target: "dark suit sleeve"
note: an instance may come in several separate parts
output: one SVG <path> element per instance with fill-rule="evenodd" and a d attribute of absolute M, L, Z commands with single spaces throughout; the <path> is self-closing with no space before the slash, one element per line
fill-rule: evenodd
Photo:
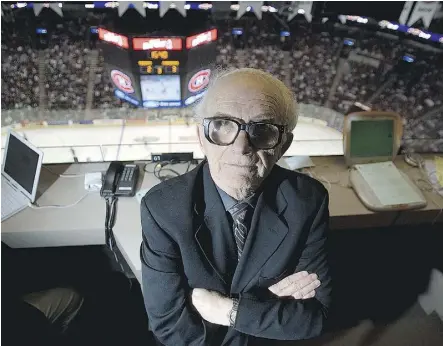
<path fill-rule="evenodd" d="M 315 298 L 303 300 L 276 297 L 265 301 L 249 295 L 240 296 L 237 316 L 234 328 L 240 332 L 262 338 L 281 340 L 296 340 L 312 338 L 321 334 L 325 322 L 330 301 L 331 289 L 329 267 L 327 261 L 326 238 L 329 224 L 328 195 L 326 195 L 311 227 L 305 247 L 302 252 L 300 260 L 295 272 L 306 271 L 317 274 L 322 285 L 317 289 Z"/>
<path fill-rule="evenodd" d="M 150 328 L 163 345 L 208 345 L 209 334 L 205 325 L 201 318 L 190 309 L 189 303 L 190 291 L 183 273 L 182 262 L 179 249 L 173 240 L 155 221 L 146 203 L 146 196 L 141 202 L 141 217 L 143 236 L 143 240 L 141 248 L 142 280 L 144 301 L 149 320 Z"/>

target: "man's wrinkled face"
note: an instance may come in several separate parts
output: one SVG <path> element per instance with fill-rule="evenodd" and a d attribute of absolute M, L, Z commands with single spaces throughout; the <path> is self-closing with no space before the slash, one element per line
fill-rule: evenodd
<path fill-rule="evenodd" d="M 199 125 L 199 132 L 200 143 L 208 161 L 211 175 L 216 184 L 226 192 L 237 199 L 245 198 L 257 189 L 270 172 L 274 165 L 282 155 L 282 147 L 289 136 L 284 134 L 281 142 L 276 148 L 265 150 L 256 149 L 250 144 L 245 131 L 241 131 L 233 144 L 226 146 L 221 146 L 211 143 L 205 138 L 203 126 Z M 230 76 L 219 81 L 208 93 L 208 97 L 205 109 L 209 114 L 204 114 L 205 118 L 221 117 L 234 119 L 243 123 L 263 121 L 283 125 L 279 116 L 283 110 L 280 99 L 272 88 L 268 86 L 261 80 L 257 78 Z"/>

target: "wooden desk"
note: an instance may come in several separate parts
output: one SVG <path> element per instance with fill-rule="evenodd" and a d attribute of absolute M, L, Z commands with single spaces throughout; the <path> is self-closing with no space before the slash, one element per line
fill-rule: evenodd
<path fill-rule="evenodd" d="M 74 207 L 36 210 L 28 208 L 2 223 L 2 241 L 14 248 L 92 245 L 104 245 L 104 232 L 105 204 L 98 192 L 93 192 Z M 431 192 L 423 193 L 429 202 L 426 208 L 414 211 L 374 213 L 366 209 L 352 190 L 346 187 L 348 180 L 348 174 L 342 157 L 318 157 L 312 159 L 317 166 L 311 170 L 321 179 L 330 181 L 331 184 L 325 183 L 330 193 L 330 217 L 332 231 L 343 229 L 376 227 L 438 222 L 443 223 L 441 209 L 443 205 L 443 198 Z M 129 265 L 139 280 L 141 279 L 141 266 L 139 256 L 140 245 L 142 240 L 141 233 L 140 208 L 137 198 L 119 198 L 116 221 L 114 232 L 117 244 Z M 70 178 L 59 178 L 43 168 L 40 180 L 39 190 L 41 194 L 37 202 L 41 205 L 64 205 L 73 203 L 85 194 L 84 185 L 84 177 Z M 88 164 L 57 165 L 50 168 L 58 173 L 75 174 L 80 173 L 106 171 L 108 163 L 92 163 Z M 160 182 L 153 174 L 145 173 L 139 181 L 139 187 L 145 190 L 154 186 Z M 414 180 L 420 176 L 419 169 L 407 166 L 401 158 L 395 163 Z M 173 168 L 180 172 L 184 172 L 188 164 L 179 164 Z"/>
<path fill-rule="evenodd" d="M 422 191 L 428 203 L 426 207 L 422 209 L 397 212 L 398 211 L 377 213 L 369 210 L 362 204 L 356 194 L 350 187 L 346 187 L 349 183 L 349 179 L 348 168 L 345 166 L 344 157 L 340 156 L 332 157 L 313 157 L 312 159 L 316 166 L 310 170 L 320 179 L 331 182 L 323 182 L 324 186 L 329 190 L 330 196 L 330 202 L 329 206 L 331 218 L 331 229 L 367 228 L 368 227 L 385 227 L 395 225 L 411 225 L 424 223 L 443 222 L 443 198 L 432 191 Z M 395 160 L 396 166 L 410 177 L 414 183 L 422 177 L 419 169 L 409 166 L 404 160 L 402 155 Z M 434 155 L 424 155 L 424 159 L 432 159 Z"/>

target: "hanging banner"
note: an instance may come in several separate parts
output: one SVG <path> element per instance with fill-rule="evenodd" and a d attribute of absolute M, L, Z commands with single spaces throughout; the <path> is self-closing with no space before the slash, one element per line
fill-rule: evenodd
<path fill-rule="evenodd" d="M 239 1 L 239 9 L 237 12 L 237 19 L 240 19 L 247 10 L 248 7 L 252 7 L 251 8 L 256 15 L 258 19 L 262 19 L 262 13 L 261 9 L 263 4 L 263 1 Z"/>
<path fill-rule="evenodd" d="M 120 18 L 125 12 L 126 12 L 128 8 L 130 3 L 127 1 L 120 1 L 118 5 L 118 12 Z"/>
<path fill-rule="evenodd" d="M 56 3 L 34 3 L 33 5 L 33 9 L 35 16 L 38 16 L 41 12 L 44 7 L 48 8 L 49 7 L 50 8 L 56 13 L 60 16 L 63 17 L 63 13 L 61 7 L 60 7 L 58 2 Z"/>
<path fill-rule="evenodd" d="M 140 14 L 141 16 L 146 17 L 146 12 L 144 7 L 144 3 L 140 1 L 136 2 L 132 2 L 132 6 L 133 5 L 135 10 L 137 10 Z"/>
<path fill-rule="evenodd" d="M 134 2 L 124 1 L 120 1 L 118 7 L 118 13 L 120 17 L 126 12 L 130 5 L 131 5 L 144 17 L 146 17 L 146 13 L 143 2 Z"/>
<path fill-rule="evenodd" d="M 258 19 L 262 19 L 262 10 L 263 1 L 252 1 L 254 2 L 254 6 L 252 6 L 252 9 L 256 15 Z"/>
<path fill-rule="evenodd" d="M 181 13 L 183 17 L 186 17 L 186 12 L 185 5 L 186 1 L 159 1 L 159 11 L 160 17 L 163 17 L 170 8 L 175 9 L 180 13 Z"/>
<path fill-rule="evenodd" d="M 61 7 L 59 7 L 59 3 L 58 2 L 56 3 L 49 3 L 49 8 L 50 8 L 61 17 L 63 17 L 63 13 Z"/>
<path fill-rule="evenodd" d="M 414 3 L 413 1 L 405 1 L 405 3 L 402 11 L 399 18 L 399 23 L 405 25 L 411 10 Z"/>
<path fill-rule="evenodd" d="M 33 8 L 35 16 L 38 16 L 43 8 L 44 6 L 44 4 L 42 3 L 34 3 L 33 6 Z"/>
<path fill-rule="evenodd" d="M 298 14 L 303 14 L 308 22 L 312 22 L 312 16 L 311 12 L 312 12 L 313 1 L 292 1 L 292 5 L 291 6 L 293 9 L 288 18 L 288 22 L 289 22 Z"/>
<path fill-rule="evenodd" d="M 427 30 L 439 6 L 439 2 L 435 1 L 418 1 L 416 5 L 408 22 L 408 26 L 410 26 L 416 22 L 420 19 L 422 19 L 424 25 Z"/>

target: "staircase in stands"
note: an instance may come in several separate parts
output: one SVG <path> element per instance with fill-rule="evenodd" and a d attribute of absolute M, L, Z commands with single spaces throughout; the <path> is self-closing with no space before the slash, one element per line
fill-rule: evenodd
<path fill-rule="evenodd" d="M 46 89 L 45 87 L 47 78 L 46 77 L 46 67 L 47 61 L 45 57 L 47 50 L 41 50 L 39 51 L 38 52 L 38 59 L 39 87 L 39 106 L 40 110 L 46 110 L 48 106 L 47 93 Z"/>
<path fill-rule="evenodd" d="M 92 109 L 93 105 L 93 100 L 95 84 L 96 74 L 96 70 L 98 63 L 98 59 L 99 51 L 96 49 L 92 49 L 89 55 L 89 74 L 87 91 L 86 100 L 86 110 L 88 110 Z"/>

